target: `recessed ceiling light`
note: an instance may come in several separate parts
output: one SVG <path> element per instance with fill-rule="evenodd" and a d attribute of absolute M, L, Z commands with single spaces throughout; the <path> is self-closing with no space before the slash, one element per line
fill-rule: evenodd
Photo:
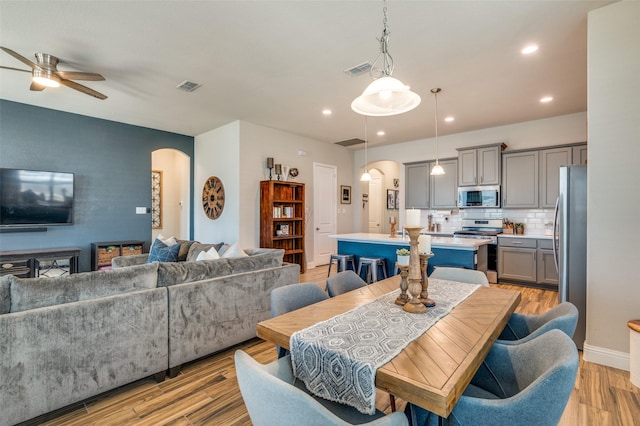
<path fill-rule="evenodd" d="M 521 53 L 527 55 L 536 52 L 539 48 L 539 46 L 534 44 L 524 47 L 521 51 Z"/>
<path fill-rule="evenodd" d="M 328 109 L 324 109 L 322 112 L 323 115 L 328 116 L 332 114 L 332 110 Z"/>
<path fill-rule="evenodd" d="M 385 134 L 386 133 L 382 130 L 381 130 L 377 132 L 377 135 L 380 136 L 384 136 Z"/>
<path fill-rule="evenodd" d="M 445 117 L 444 121 L 447 122 L 453 122 L 455 120 L 453 116 L 447 116 L 449 117 Z"/>
<path fill-rule="evenodd" d="M 553 97 L 549 96 L 544 96 L 546 97 L 542 97 L 540 100 L 541 103 L 547 103 L 552 101 L 553 99 Z"/>

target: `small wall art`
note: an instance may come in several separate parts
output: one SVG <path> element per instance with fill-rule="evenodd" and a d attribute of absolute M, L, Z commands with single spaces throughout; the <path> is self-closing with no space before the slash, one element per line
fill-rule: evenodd
<path fill-rule="evenodd" d="M 351 204 L 351 186 L 343 185 L 341 185 L 341 204 Z"/>

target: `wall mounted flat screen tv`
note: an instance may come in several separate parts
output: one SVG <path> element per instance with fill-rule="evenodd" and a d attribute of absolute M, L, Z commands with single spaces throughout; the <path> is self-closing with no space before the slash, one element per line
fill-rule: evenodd
<path fill-rule="evenodd" d="M 68 225 L 73 224 L 74 186 L 74 173 L 69 173 L 28 170 L 0 168 L 0 226 Z"/>

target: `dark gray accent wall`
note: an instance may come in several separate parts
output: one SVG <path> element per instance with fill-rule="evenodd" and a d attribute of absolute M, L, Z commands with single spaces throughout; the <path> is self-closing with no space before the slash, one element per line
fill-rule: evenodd
<path fill-rule="evenodd" d="M 122 240 L 145 240 L 149 245 L 151 238 L 151 214 L 136 215 L 136 207 L 151 207 L 151 157 L 154 150 L 168 148 L 179 150 L 191 158 L 190 182 L 193 187 L 193 169 L 194 137 L 186 136 L 12 102 L 0 99 L 0 167 L 67 172 L 75 173 L 75 189 L 74 224 L 69 226 L 49 226 L 45 232 L 0 233 L 0 251 L 72 246 L 81 248 L 80 271 L 89 271 L 91 266 L 90 247 L 91 242 Z M 193 200 L 191 200 L 191 228 L 193 233 Z"/>

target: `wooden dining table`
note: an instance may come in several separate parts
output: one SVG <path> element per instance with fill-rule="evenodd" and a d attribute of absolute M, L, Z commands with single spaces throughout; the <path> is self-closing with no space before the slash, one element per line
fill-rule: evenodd
<path fill-rule="evenodd" d="M 375 380 L 376 387 L 443 417 L 448 417 L 465 389 L 480 366 L 520 301 L 520 292 L 501 288 L 480 287 L 418 338 L 406 346 L 397 356 L 377 370 Z M 290 345 L 290 338 L 293 333 L 346 312 L 400 287 L 400 276 L 395 276 L 367 286 L 261 322 L 257 324 L 257 336 L 287 349 Z"/>

